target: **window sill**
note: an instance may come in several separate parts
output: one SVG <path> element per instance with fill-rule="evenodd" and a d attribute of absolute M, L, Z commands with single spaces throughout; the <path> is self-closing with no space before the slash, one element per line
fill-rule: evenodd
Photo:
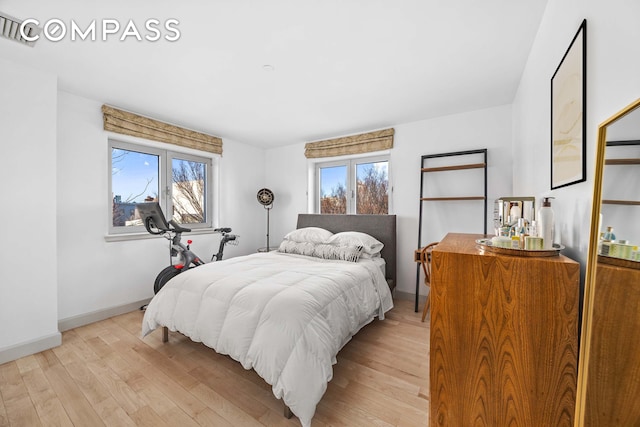
<path fill-rule="evenodd" d="M 139 232 L 135 233 L 110 234 L 103 236 L 106 242 L 132 241 L 137 240 L 151 239 L 159 237 L 162 237 L 162 235 L 153 235 L 146 232 Z M 191 235 L 195 235 L 212 234 L 217 233 L 211 228 L 201 228 L 199 229 L 192 229 L 191 232 L 184 234 Z"/>

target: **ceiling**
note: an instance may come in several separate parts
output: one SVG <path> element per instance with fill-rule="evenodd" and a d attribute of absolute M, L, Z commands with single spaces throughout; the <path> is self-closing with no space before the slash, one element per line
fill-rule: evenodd
<path fill-rule="evenodd" d="M 165 0 L 0 0 L 0 11 L 20 19 L 36 18 L 42 26 L 55 17 L 66 25 L 68 33 L 60 42 L 49 41 L 43 34 L 33 48 L 0 37 L 0 58 L 12 60 L 57 75 L 60 89 L 127 110 L 236 141 L 267 148 L 367 131 L 424 119 L 511 103 L 546 5 L 547 0 L 348 0 L 268 0 L 186 0 L 181 2 Z M 94 19 L 97 23 L 96 40 L 70 39 L 72 21 L 85 31 Z M 101 24 L 111 18 L 121 24 L 120 31 L 103 42 Z M 149 18 L 158 19 L 161 39 L 149 41 L 155 35 L 144 27 Z M 165 39 L 176 35 L 162 27 L 168 19 L 176 19 L 180 38 L 172 42 Z M 133 33 L 120 40 L 130 19 L 143 40 L 138 41 Z"/>

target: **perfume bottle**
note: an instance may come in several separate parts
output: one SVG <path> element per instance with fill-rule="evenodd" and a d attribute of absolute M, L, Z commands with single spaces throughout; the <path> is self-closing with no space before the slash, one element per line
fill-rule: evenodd
<path fill-rule="evenodd" d="M 514 241 L 513 247 L 519 249 L 524 249 L 524 239 L 528 234 L 526 223 L 526 218 L 518 218 L 517 223 L 513 225 L 510 229 L 509 235 Z"/>
<path fill-rule="evenodd" d="M 612 246 L 614 241 L 615 241 L 616 237 L 613 231 L 613 226 L 608 226 L 606 231 L 602 235 L 599 241 L 599 246 L 598 253 L 606 256 L 610 256 Z"/>
<path fill-rule="evenodd" d="M 614 235 L 613 227 L 608 225 L 607 230 L 604 234 L 603 233 L 602 240 L 607 241 L 614 241 L 616 238 L 615 233 Z"/>
<path fill-rule="evenodd" d="M 520 249 L 524 249 L 525 245 L 525 237 L 529 235 L 526 223 L 526 219 L 524 218 L 520 218 L 519 217 L 518 222 L 516 229 L 516 236 L 518 236 L 519 240 L 519 245 Z"/>

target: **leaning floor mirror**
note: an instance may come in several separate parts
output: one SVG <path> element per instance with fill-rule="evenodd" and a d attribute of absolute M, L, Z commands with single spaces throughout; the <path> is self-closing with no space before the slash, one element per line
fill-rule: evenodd
<path fill-rule="evenodd" d="M 575 426 L 640 426 L 640 325 L 640 207 L 640 98 L 600 125 L 598 132 L 598 138 L 590 241 L 586 276 Z"/>

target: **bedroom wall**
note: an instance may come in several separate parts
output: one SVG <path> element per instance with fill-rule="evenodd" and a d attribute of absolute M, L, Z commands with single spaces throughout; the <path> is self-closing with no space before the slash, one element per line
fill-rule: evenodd
<path fill-rule="evenodd" d="M 584 263 L 587 251 L 597 125 L 640 96 L 640 57 L 634 54 L 640 34 L 635 18 L 640 15 L 640 3 L 621 0 L 550 0 L 513 105 L 499 107 L 394 126 L 396 130 L 395 147 L 391 152 L 394 212 L 398 215 L 399 290 L 412 293 L 415 285 L 415 267 L 411 258 L 417 242 L 419 176 L 418 171 L 420 155 L 485 147 L 489 148 L 489 200 L 511 194 L 557 197 L 554 202 L 560 238 L 570 256 Z M 152 276 L 165 264 L 166 242 L 155 238 L 125 242 L 107 242 L 104 238 L 106 232 L 107 136 L 102 127 L 99 102 L 57 90 L 56 77 L 0 59 L 0 83 L 5 101 L 0 107 L 0 118 L 5 156 L 1 178 L 5 207 L 0 214 L 2 224 L 20 225 L 4 229 L 5 240 L 32 257 L 25 260 L 9 255 L 9 267 L 0 271 L 0 322 L 13 326 L 0 333 L 0 358 L 17 349 L 53 346 L 59 339 L 57 320 L 72 319 L 151 297 Z M 230 225 L 241 237 L 240 246 L 227 248 L 228 256 L 250 253 L 265 245 L 266 214 L 255 198 L 256 190 L 264 186 L 274 189 L 277 198 L 271 213 L 271 243 L 276 245 L 294 225 L 297 213 L 307 211 L 308 164 L 303 154 L 304 143 L 264 150 L 224 138 L 224 154 L 220 164 L 220 225 Z M 549 80 L 583 18 L 588 19 L 587 182 L 554 191 L 549 191 Z M 194 236 L 196 250 L 209 254 L 218 243 L 215 235 Z M 442 225 L 452 231 L 463 231 L 459 223 Z M 25 175 L 25 170 L 38 171 L 38 175 Z M 31 258 L 37 259 L 38 268 L 32 267 Z"/>
<path fill-rule="evenodd" d="M 0 185 L 3 202 L 0 211 L 0 223 L 2 227 L 4 262 L 0 274 L 0 323 L 3 327 L 0 333 L 0 364 L 18 357 L 59 345 L 60 339 L 57 324 L 56 188 L 56 113 L 57 81 L 55 76 L 0 59 L 0 88 L 2 99 L 0 106 L 0 134 L 2 142 L 3 160 L 0 170 Z"/>
<path fill-rule="evenodd" d="M 417 246 L 420 182 L 420 160 L 422 155 L 484 148 L 488 149 L 489 166 L 488 171 L 488 230 L 492 230 L 493 201 L 498 197 L 511 195 L 512 181 L 511 148 L 512 114 L 511 105 L 497 107 L 393 126 L 395 130 L 394 147 L 390 152 L 390 176 L 393 188 L 393 213 L 397 214 L 398 258 L 398 291 L 415 294 L 416 265 L 413 261 L 413 252 Z M 271 240 L 278 244 L 286 233 L 295 227 L 297 213 L 307 211 L 307 194 L 309 175 L 309 163 L 304 156 L 304 143 L 266 150 L 266 181 L 276 196 L 271 218 Z M 481 232 L 482 228 L 456 219 L 456 215 L 449 215 L 439 219 L 438 223 L 430 222 L 429 228 L 432 234 L 423 238 L 423 242 L 440 239 L 448 232 Z M 448 209 L 461 210 L 460 205 L 450 204 Z M 451 174 L 452 186 L 460 179 Z"/>
<path fill-rule="evenodd" d="M 102 127 L 101 102 L 61 91 L 58 96 L 57 193 L 57 231 L 59 320 L 66 325 L 73 325 L 79 318 L 81 323 L 94 314 L 101 317 L 111 309 L 129 305 L 130 310 L 140 301 L 150 298 L 153 294 L 152 285 L 156 275 L 168 262 L 168 242 L 160 237 L 125 241 L 106 241 L 108 206 L 108 134 Z M 259 237 L 261 208 L 255 200 L 255 194 L 264 182 L 264 150 L 224 138 L 223 156 L 219 161 L 219 225 L 229 226 L 240 235 L 240 245 L 226 247 L 225 257 L 253 253 L 261 244 Z M 193 251 L 208 258 L 218 247 L 219 235 L 191 233 Z M 140 139 L 117 135 L 117 139 L 138 142 Z"/>
<path fill-rule="evenodd" d="M 553 205 L 560 242 L 567 247 L 566 254 L 581 262 L 584 277 L 589 238 L 595 155 L 598 125 L 640 96 L 640 58 L 632 52 L 637 52 L 640 39 L 640 28 L 637 24 L 637 18 L 640 14 L 640 3 L 623 0 L 602 1 L 596 0 L 549 0 L 545 13 L 513 104 L 514 142 L 513 148 L 514 170 L 514 191 L 534 194 L 537 198 L 548 195 L 555 197 Z M 587 18 L 587 112 L 586 116 L 587 166 L 587 181 L 552 191 L 550 191 L 550 79 L 584 18 Z"/>

